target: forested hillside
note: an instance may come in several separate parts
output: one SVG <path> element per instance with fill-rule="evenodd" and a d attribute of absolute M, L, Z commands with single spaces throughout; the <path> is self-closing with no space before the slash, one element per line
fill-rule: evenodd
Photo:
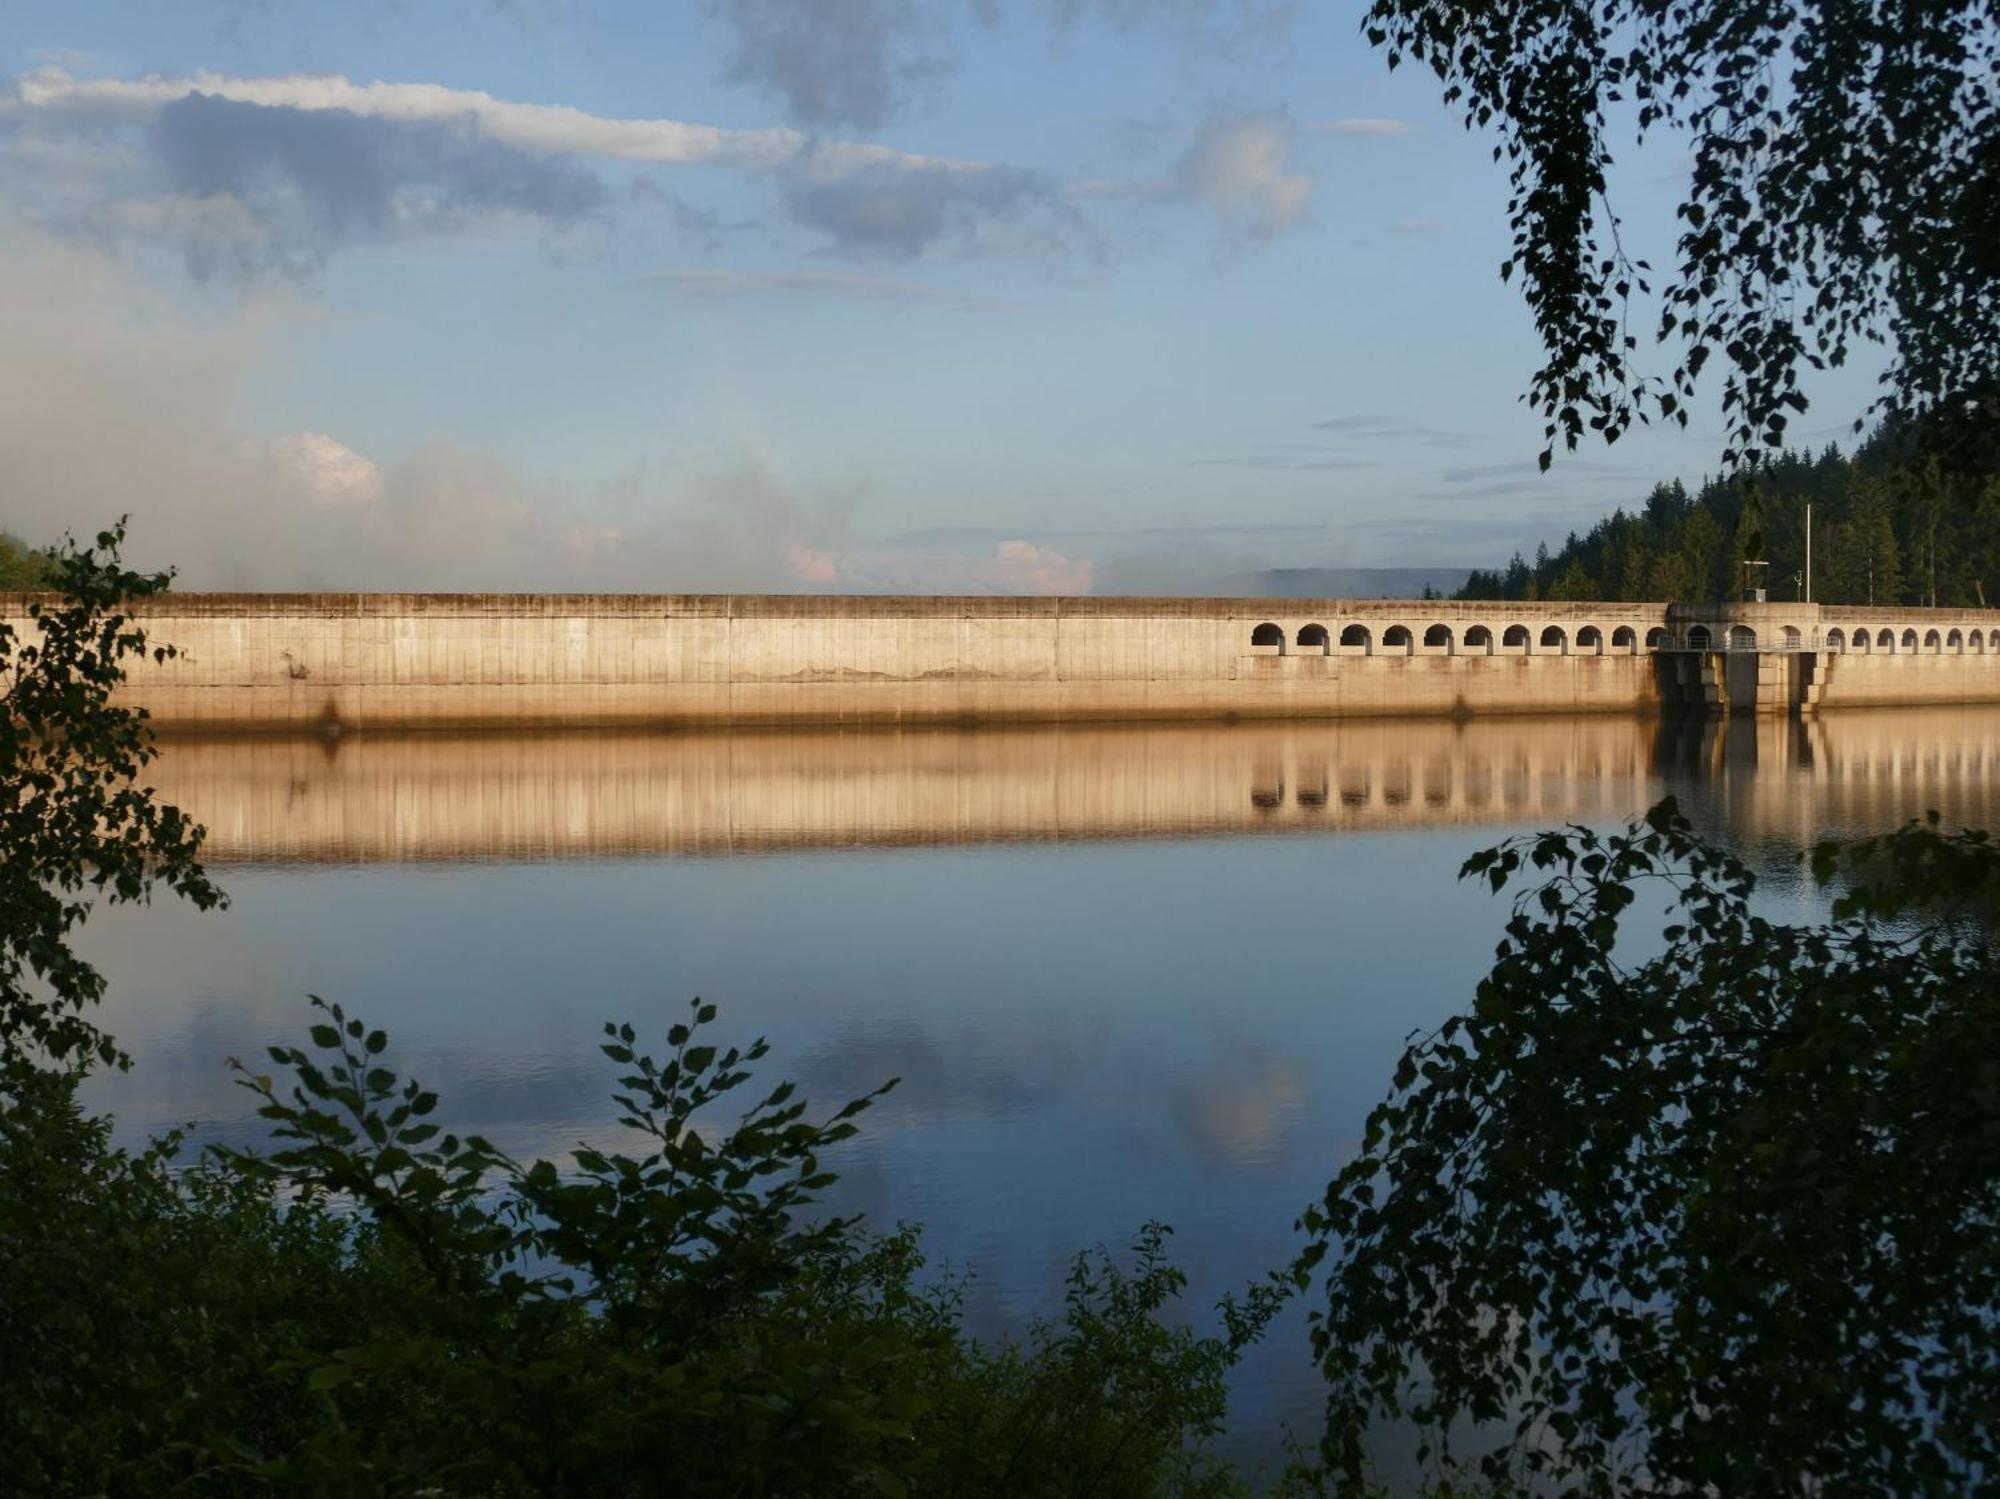
<path fill-rule="evenodd" d="M 44 552 L 34 549 L 10 532 L 0 530 L 0 590 L 38 588 L 47 586 L 49 579 L 48 559 Z"/>
<path fill-rule="evenodd" d="M 1459 598 L 1571 601 L 1701 601 L 1741 596 L 1747 559 L 1768 564 L 1759 570 L 1774 602 L 1804 598 L 1807 505 L 1812 507 L 1812 600 L 1821 604 L 2000 605 L 2000 475 L 1987 461 L 1946 470 L 1935 457 L 1917 457 L 1919 445 L 1879 431 L 1850 455 L 1831 445 L 1816 454 L 1790 450 L 1749 470 L 1706 482 L 1693 495 L 1678 481 L 1657 486 L 1636 515 L 1620 509 L 1581 536 L 1572 533 L 1557 551 L 1541 547 L 1532 563 L 1518 555 L 1501 571 L 1474 570 Z"/>

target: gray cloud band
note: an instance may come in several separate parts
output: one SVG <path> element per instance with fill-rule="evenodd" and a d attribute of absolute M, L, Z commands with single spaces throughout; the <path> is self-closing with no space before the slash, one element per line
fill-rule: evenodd
<path fill-rule="evenodd" d="M 398 122 L 353 114 L 244 103 L 195 92 L 162 108 L 149 130 L 150 153 L 167 192 L 198 203 L 232 208 L 193 220 L 186 244 L 190 267 L 199 275 L 299 274 L 319 268 L 331 252 L 351 242 L 449 230 L 497 216 L 520 216 L 563 229 L 604 210 L 609 195 L 600 179 L 562 157 L 539 157 L 482 136 L 470 123 Z"/>
<path fill-rule="evenodd" d="M 864 143 L 823 141 L 794 130 L 725 130 L 668 120 L 608 120 L 570 109 L 505 102 L 480 92 L 411 84 L 362 84 L 326 77 L 79 80 L 51 69 L 18 80 L 11 97 L 0 98 L 0 122 L 41 137 L 66 134 L 102 155 L 101 169 L 88 175 L 96 194 L 69 221 L 101 236 L 177 242 L 198 275 L 311 272 L 334 250 L 365 241 L 458 230 L 498 219 L 522 220 L 559 234 L 610 214 L 618 202 L 595 165 L 717 165 L 774 182 L 785 215 L 831 250 L 856 257 L 965 256 L 1059 256 L 1095 246 L 1085 223 L 1052 180 L 1024 168 L 896 151 Z"/>

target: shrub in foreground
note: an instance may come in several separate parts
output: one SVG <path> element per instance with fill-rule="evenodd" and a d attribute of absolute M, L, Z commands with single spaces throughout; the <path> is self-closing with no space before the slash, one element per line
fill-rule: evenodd
<path fill-rule="evenodd" d="M 872 1094 L 814 1124 L 787 1083 L 720 1128 L 715 1107 L 747 1084 L 765 1045 L 723 1050 L 703 1038 L 714 1008 L 698 1005 L 656 1061 L 625 1027 L 610 1031 L 603 1049 L 622 1070 L 616 1100 L 635 1153 L 581 1146 L 570 1161 L 517 1163 L 482 1139 L 442 1132 L 434 1094 L 385 1066 L 386 1036 L 327 1006 L 307 1048 L 276 1048 L 277 1076 L 244 1074 L 273 1133 L 268 1151 L 213 1151 L 189 1169 L 174 1165 L 174 1139 L 131 1155 L 76 1104 L 74 1076 L 16 1066 L 0 1099 L 0 1244 L 0 1467 L 24 1493 L 247 1492 L 501 1494 L 1223 1494 L 1236 1486 L 1207 1448 L 1224 1418 L 1226 1369 L 1270 1313 L 1267 1301 L 1230 1309 L 1227 1334 L 1203 1337 L 1168 1320 L 1184 1280 L 1165 1260 L 1165 1229 L 1146 1228 L 1129 1269 L 1098 1253 L 1075 1261 L 1063 1318 L 1016 1341 L 983 1346 L 962 1333 L 954 1284 L 925 1282 L 915 1233 L 875 1234 L 818 1210 L 824 1150 L 851 1135 Z"/>

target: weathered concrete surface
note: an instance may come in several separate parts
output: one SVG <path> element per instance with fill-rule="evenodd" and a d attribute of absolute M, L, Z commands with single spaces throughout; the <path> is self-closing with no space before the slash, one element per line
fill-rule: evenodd
<path fill-rule="evenodd" d="M 1719 713 L 1794 714 L 1850 707 L 1919 706 L 2000 702 L 2000 611 L 1903 609 L 1787 604 L 1675 605 L 1668 607 L 1668 634 L 1681 659 L 1662 669 L 1662 693 L 1669 708 Z"/>
<path fill-rule="evenodd" d="M 173 661 L 134 667 L 126 695 L 166 727 L 224 729 L 737 725 L 1616 712 L 1641 712 L 1658 700 L 1640 641 L 1663 620 L 1661 606 L 1548 606 L 1502 611 L 1461 605 L 1316 600 L 786 596 L 166 595 L 141 611 L 154 637 L 180 649 Z M 1283 646 L 1252 645 L 1258 626 L 1273 626 Z M 1531 637 L 1523 647 L 1502 643 L 1510 623 Z M 1347 629 L 1366 632 L 1367 643 L 1337 644 Z M 1475 626 L 1492 630 L 1491 644 L 1474 647 Z"/>
<path fill-rule="evenodd" d="M 164 727 L 228 730 L 933 723 L 1616 713 L 1743 711 L 1780 714 L 1822 707 L 2000 701 L 2000 611 L 1842 610 L 1803 605 L 1495 604 L 1368 600 L 618 595 L 242 595 L 165 595 L 137 611 L 156 640 L 179 648 L 174 660 L 134 666 L 125 694 Z M 0 614 L 19 621 L 26 599 L 0 596 Z"/>

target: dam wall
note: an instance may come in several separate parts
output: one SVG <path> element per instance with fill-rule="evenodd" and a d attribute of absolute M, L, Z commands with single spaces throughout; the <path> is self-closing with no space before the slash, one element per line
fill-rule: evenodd
<path fill-rule="evenodd" d="M 1823 608 L 1796 604 L 1701 605 L 1363 600 L 676 595 L 170 594 L 142 602 L 133 615 L 173 658 L 131 662 L 123 696 L 168 730 L 333 730 L 1003 723 L 1606 714 L 1811 713 L 1819 708 L 2000 702 L 2000 611 Z M 0 596 L 0 615 L 24 629 L 28 595 Z"/>
<path fill-rule="evenodd" d="M 340 595 L 168 594 L 133 611 L 153 639 L 179 652 L 165 663 L 133 662 L 124 696 L 168 729 L 424 729 L 891 724 L 1644 712 L 1658 703 L 1643 640 L 1662 626 L 1664 605 L 1544 605 L 1502 615 L 1478 605 L 1328 600 L 794 596 Z"/>

